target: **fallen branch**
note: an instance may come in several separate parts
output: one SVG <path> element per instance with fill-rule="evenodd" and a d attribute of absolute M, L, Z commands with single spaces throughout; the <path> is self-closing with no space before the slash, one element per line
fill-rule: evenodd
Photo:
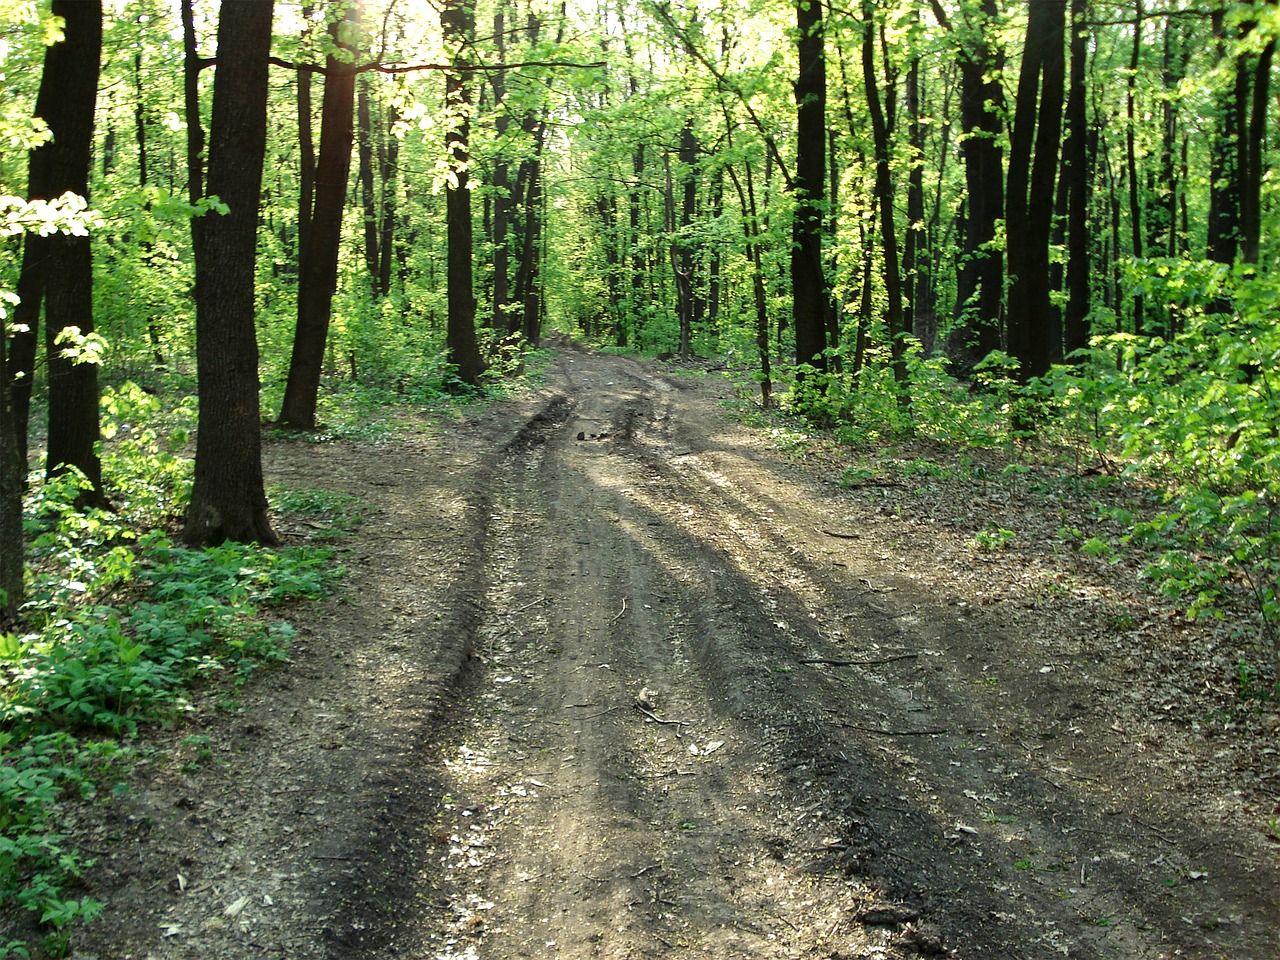
<path fill-rule="evenodd" d="M 945 735 L 949 731 L 943 728 L 934 728 L 919 730 L 890 730 L 854 724 L 838 723 L 837 725 L 843 728 L 856 730 L 868 733 L 886 736 L 912 736 Z"/>
<path fill-rule="evenodd" d="M 657 716 L 649 710 L 637 703 L 635 706 L 637 710 L 656 723 L 676 726 L 676 734 L 677 738 L 681 738 L 681 728 L 689 723 L 681 720 L 669 720 L 661 718 Z"/>
<path fill-rule="evenodd" d="M 621 610 L 619 612 L 610 622 L 610 624 L 616 623 L 625 614 L 627 607 L 627 603 L 625 598 L 623 598 Z"/>
<path fill-rule="evenodd" d="M 815 665 L 822 665 L 842 667 L 880 665 L 910 659 L 917 659 L 920 654 L 911 653 L 870 660 L 840 660 L 824 658 L 817 658 L 801 659 L 797 663 Z"/>

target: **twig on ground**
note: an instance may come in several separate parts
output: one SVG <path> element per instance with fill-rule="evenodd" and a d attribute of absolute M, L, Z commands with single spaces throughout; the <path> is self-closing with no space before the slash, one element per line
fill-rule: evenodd
<path fill-rule="evenodd" d="M 842 667 L 881 665 L 908 659 L 917 659 L 920 654 L 910 653 L 885 658 L 866 660 L 843 660 L 824 658 L 809 658 L 798 660 L 800 664 L 823 665 Z"/>
<path fill-rule="evenodd" d="M 931 728 L 919 730 L 907 730 L 887 729 L 871 727 L 856 724 L 836 723 L 840 727 L 883 736 L 913 736 L 944 735 L 949 732 L 944 728 Z"/>
<path fill-rule="evenodd" d="M 617 623 L 625 613 L 627 608 L 627 601 L 623 597 L 621 610 L 619 612 L 610 622 L 611 625 Z"/>
<path fill-rule="evenodd" d="M 681 728 L 685 725 L 689 725 L 687 721 L 677 720 L 669 720 L 661 718 L 637 703 L 635 706 L 640 712 L 656 723 L 676 726 L 676 735 L 679 739 L 682 734 Z"/>

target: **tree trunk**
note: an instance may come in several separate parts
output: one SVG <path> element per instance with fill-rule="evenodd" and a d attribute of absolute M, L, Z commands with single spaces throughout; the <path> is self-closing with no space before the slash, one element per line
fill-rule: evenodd
<path fill-rule="evenodd" d="M 1242 112 L 1246 95 L 1244 72 L 1237 57 L 1233 72 L 1234 82 L 1218 94 L 1215 122 L 1214 143 L 1210 166 L 1210 205 L 1208 217 L 1207 258 L 1220 263 L 1234 264 L 1239 248 L 1240 210 L 1240 153 Z M 1212 11 L 1211 18 L 1221 60 L 1225 62 L 1229 55 L 1223 3 L 1219 8 Z"/>
<path fill-rule="evenodd" d="M 97 366 L 66 357 L 61 339 L 75 327 L 82 336 L 93 332 L 92 255 L 89 237 L 55 233 L 46 238 L 46 276 L 58 282 L 45 284 L 45 341 L 48 383 L 47 477 L 58 476 L 71 467 L 82 472 L 93 487 L 79 497 L 82 504 L 105 505 L 98 448 L 100 440 Z M 54 0 L 52 13 L 65 19 L 64 40 L 47 49 L 36 113 L 46 120 L 54 139 L 37 149 L 48 152 L 47 187 L 51 198 L 68 191 L 87 196 L 102 41 L 102 3 L 98 0 Z"/>
<path fill-rule="evenodd" d="M 475 326 L 476 307 L 473 273 L 473 236 L 470 191 L 468 187 L 470 86 L 465 71 L 455 70 L 446 73 L 446 109 L 450 117 L 445 147 L 454 172 L 446 191 L 447 285 L 447 315 L 446 344 L 449 360 L 459 381 L 473 387 L 480 385 L 483 366 L 478 347 Z M 475 0 L 446 0 L 441 15 L 445 44 L 454 50 L 453 63 L 461 68 L 470 61 L 469 47 L 475 38 Z"/>
<path fill-rule="evenodd" d="M 369 84 L 367 76 L 358 86 L 358 176 L 361 188 L 361 199 L 364 218 L 363 227 L 364 255 L 371 291 L 375 299 L 381 295 L 380 283 L 379 222 L 375 189 L 373 163 L 373 127 L 369 97 Z"/>
<path fill-rule="evenodd" d="M 195 233 L 197 332 L 197 366 L 200 396 L 194 482 L 183 538 L 190 545 L 199 546 L 231 540 L 271 543 L 276 541 L 268 519 L 261 461 L 258 353 L 254 322 L 257 225 L 266 142 L 267 60 L 272 38 L 273 0 L 223 4 L 218 25 L 218 66 L 213 95 L 208 188 L 230 208 L 228 214 L 200 219 Z"/>
<path fill-rule="evenodd" d="M 1087 347 L 1090 333 L 1087 319 L 1091 305 L 1090 257 L 1091 243 L 1088 221 L 1089 186 L 1091 181 L 1088 159 L 1088 139 L 1086 105 L 1086 63 L 1088 40 L 1085 30 L 1087 0 L 1072 0 L 1071 9 L 1072 32 L 1069 43 L 1071 52 L 1070 79 L 1066 105 L 1067 137 L 1063 146 L 1062 178 L 1067 194 L 1067 249 L 1066 282 L 1068 297 L 1063 320 L 1064 355 L 1069 359 L 1073 353 Z"/>
<path fill-rule="evenodd" d="M 180 0 L 180 10 L 183 29 L 184 56 L 183 71 L 184 109 L 187 124 L 186 155 L 189 200 L 194 205 L 204 198 L 204 159 L 205 137 L 200 107 L 199 74 L 203 66 L 197 48 L 192 5 L 194 0 Z M 193 241 L 198 221 L 192 218 Z"/>
<path fill-rule="evenodd" d="M 797 364 L 806 364 L 823 373 L 828 370 L 826 326 L 827 304 L 831 294 L 823 265 L 823 212 L 825 188 L 826 124 L 825 118 L 826 82 L 823 17 L 821 4 L 812 0 L 796 0 L 798 72 L 794 90 L 797 107 L 796 172 L 793 182 L 796 204 L 793 223 L 792 272 L 793 318 Z"/>
<path fill-rule="evenodd" d="M 885 116 L 882 110 L 875 67 L 874 51 L 875 27 L 873 2 L 863 3 L 864 15 L 862 49 L 862 61 L 865 92 L 870 116 L 875 160 L 875 196 L 878 206 L 884 269 L 884 281 L 887 301 L 885 319 L 890 345 L 894 380 L 898 390 L 898 400 L 904 404 L 909 403 L 904 338 L 907 332 L 904 325 L 902 285 L 894 210 L 894 195 L 890 166 L 890 138 Z"/>
<path fill-rule="evenodd" d="M 964 161 L 967 199 L 961 264 L 957 280 L 956 323 L 947 341 L 947 354 L 955 363 L 958 374 L 966 378 L 978 361 L 1000 346 L 1000 328 L 1004 295 L 1004 256 L 996 243 L 999 222 L 1004 218 L 1004 174 L 1003 147 L 1005 103 L 1001 80 L 1005 56 L 993 29 L 999 15 L 998 0 L 982 0 L 969 12 L 973 19 L 953 30 L 942 5 L 933 0 L 934 15 L 955 35 L 960 76 L 961 153 Z"/>
<path fill-rule="evenodd" d="M 24 570 L 23 494 L 25 466 L 19 455 L 11 391 L 6 383 L 0 383 L 0 630 L 14 623 L 23 598 Z M 6 324 L 0 320 L 0 370 L 6 369 L 8 332 Z"/>
<path fill-rule="evenodd" d="M 1143 12 L 1143 0 L 1134 0 L 1133 29 L 1126 94 L 1126 162 L 1132 255 L 1136 259 L 1144 258 L 1144 227 L 1140 194 L 1140 186 L 1136 154 L 1136 87 L 1142 42 Z M 1132 312 L 1133 332 L 1137 335 L 1144 333 L 1144 319 L 1145 305 L 1143 295 L 1139 292 L 1132 296 Z"/>
<path fill-rule="evenodd" d="M 1008 170 L 1006 227 L 1011 281 L 1008 300 L 1008 351 L 1018 362 L 1021 382 L 1047 374 L 1051 361 L 1049 263 L 1049 245 L 1060 134 L 1065 65 L 1064 50 L 1065 0 L 1039 0 L 1030 6 L 1022 69 L 1018 84 Z"/>
<path fill-rule="evenodd" d="M 399 151 L 399 138 L 394 135 L 394 127 L 398 119 L 398 113 L 393 105 L 388 104 L 386 122 L 383 132 L 385 146 L 380 161 L 381 191 L 381 217 L 379 251 L 378 289 L 382 297 L 389 296 L 392 286 L 392 263 L 395 256 Z"/>
<path fill-rule="evenodd" d="M 1240 193 L 1241 217 L 1241 261 L 1247 264 L 1258 264 L 1262 226 L 1262 185 L 1265 177 L 1264 160 L 1267 126 L 1267 114 L 1270 95 L 1270 77 L 1277 41 L 1273 38 L 1264 47 L 1251 74 L 1252 85 L 1249 122 L 1242 130 L 1245 138 L 1241 149 L 1242 169 Z"/>
<path fill-rule="evenodd" d="M 316 169 L 315 204 L 311 219 L 309 237 L 302 250 L 299 272 L 296 329 L 284 396 L 278 423 L 284 427 L 302 430 L 316 429 L 316 408 L 337 277 L 342 224 L 353 142 L 355 75 L 353 61 L 330 54 L 327 60 L 321 116 L 320 150 Z M 351 51 L 345 30 L 353 30 L 359 14 L 359 4 L 351 4 L 346 19 L 331 27 L 336 45 Z"/>

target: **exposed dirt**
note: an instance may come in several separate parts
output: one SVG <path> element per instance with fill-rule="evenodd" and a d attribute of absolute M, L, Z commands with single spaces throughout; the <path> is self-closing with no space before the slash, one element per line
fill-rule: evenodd
<path fill-rule="evenodd" d="M 1219 706 L 1231 664 L 1217 671 L 1205 637 L 1143 598 L 1125 571 L 1031 542 L 983 553 L 972 537 L 1011 505 L 980 490 L 962 503 L 945 484 L 928 496 L 885 482 L 841 490 L 833 461 L 787 454 L 767 432 L 742 426 L 718 400 L 736 391 L 716 375 L 598 355 L 561 344 L 540 389 L 446 422 L 418 422 L 408 437 L 384 444 L 274 444 L 268 450 L 271 482 L 355 493 L 372 511 L 344 561 L 351 568 L 345 592 L 302 621 L 289 664 L 254 679 L 234 712 L 207 706 L 185 728 L 155 737 L 156 757 L 105 824 L 85 818 L 84 843 L 100 860 L 91 893 L 109 900 L 108 914 L 78 941 L 82 958 L 545 958 L 855 958 L 949 955 L 965 958 L 1217 957 L 1268 960 L 1280 956 L 1280 870 L 1265 828 L 1280 789 L 1274 740 L 1262 723 L 1223 731 L 1201 720 Z M 1161 665 L 1182 656 L 1183 674 Z"/>

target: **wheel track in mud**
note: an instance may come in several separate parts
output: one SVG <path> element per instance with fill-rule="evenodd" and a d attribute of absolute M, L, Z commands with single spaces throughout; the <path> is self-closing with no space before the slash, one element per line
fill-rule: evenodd
<path fill-rule="evenodd" d="M 537 396 L 470 417 L 451 439 L 396 459 L 394 480 L 370 470 L 372 489 L 397 489 L 364 558 L 371 593 L 319 630 L 300 666 L 303 680 L 288 719 L 263 702 L 230 722 L 239 750 L 276 752 L 260 765 L 310 782 L 248 782 L 192 803 L 186 837 L 234 809 L 241 848 L 209 848 L 188 868 L 194 886 L 164 902 L 166 923 L 196 937 L 156 935 L 138 957 L 478 960 L 565 957 L 867 958 L 912 956 L 945 945 L 967 960 L 1180 956 L 1270 960 L 1265 918 L 1243 916 L 1212 932 L 1196 928 L 1197 897 L 1256 910 L 1275 890 L 1275 870 L 1208 879 L 1162 891 L 1155 870 L 1194 871 L 1197 844 L 1240 842 L 1207 820 L 1172 827 L 1136 800 L 1094 784 L 1139 757 L 1086 716 L 1089 687 L 1063 670 L 1018 688 L 1040 692 L 1024 706 L 1003 700 L 984 669 L 1023 640 L 982 612 L 964 613 L 913 579 L 907 558 L 871 528 L 853 499 L 817 484 L 727 420 L 702 388 L 641 363 L 564 350 Z M 315 449 L 307 468 L 326 478 L 355 451 Z M 429 482 L 445 516 L 424 519 L 412 489 Z M 1089 733 L 1048 742 L 1033 732 L 1079 722 Z M 173 878 L 166 860 L 140 876 L 152 891 Z M 229 920 L 222 910 L 245 892 L 256 906 Z M 912 658 L 844 668 L 804 660 L 885 660 Z M 141 896 L 138 921 L 157 926 Z M 318 646 L 349 644 L 342 660 Z"/>
<path fill-rule="evenodd" d="M 538 660 L 557 695 L 520 700 L 484 691 L 486 701 L 544 711 L 557 700 L 575 710 L 622 704 L 588 719 L 610 732 L 578 738 L 596 752 L 588 768 L 632 786 L 602 806 L 583 803 L 558 811 L 556 826 L 532 832 L 502 803 L 482 834 L 500 850 L 551 844 L 557 853 L 521 867 L 492 852 L 503 867 L 469 895 L 488 906 L 483 890 L 510 890 L 549 876 L 562 893 L 533 895 L 478 911 L 455 902 L 450 949 L 471 944 L 483 956 L 676 956 L 679 948 L 725 956 L 796 956 L 822 948 L 858 957 L 914 943 L 885 935 L 881 914 L 858 905 L 895 899 L 889 918 L 921 920 L 967 957 L 1165 956 L 1160 936 L 1180 919 L 1115 857 L 1149 855 L 1141 836 L 1126 849 L 1101 814 L 1057 799 L 1062 790 L 1045 762 L 985 761 L 986 749 L 957 751 L 957 740 L 994 737 L 993 754 L 1005 753 L 991 716 L 955 691 L 983 678 L 962 666 L 936 667 L 927 684 L 894 681 L 894 672 L 927 670 L 965 621 L 919 631 L 911 597 L 899 604 L 889 594 L 911 585 L 878 569 L 839 569 L 802 542 L 821 524 L 811 511 L 725 475 L 739 456 L 673 423 L 672 384 L 614 361 L 608 382 L 599 373 L 572 384 L 508 451 L 493 540 L 509 553 L 491 568 L 489 673 Z M 626 705 L 646 685 L 657 688 L 672 716 L 697 716 L 690 728 L 717 731 L 754 757 L 756 788 L 788 799 L 772 810 L 772 832 L 736 826 L 725 774 L 700 776 L 683 809 L 714 810 L 713 816 L 678 820 L 711 840 L 697 852 L 684 843 L 683 872 L 654 851 L 615 870 L 564 874 L 564 863 L 600 863 L 600 851 L 585 839 L 609 818 L 641 836 L 634 848 L 653 851 L 652 811 L 671 799 L 654 800 L 634 756 L 668 746 L 672 738 L 608 753 L 607 744 L 626 742 L 637 719 Z M 764 852 L 826 890 L 806 919 L 820 934 L 808 937 L 755 901 L 756 922 L 727 889 L 751 885 L 726 873 L 718 891 L 690 879 L 726 842 Z M 1022 882 L 1000 847 L 1013 841 L 1092 885 L 1064 910 L 1065 884 Z M 522 633 L 518 617 L 542 606 L 573 610 L 570 618 L 531 620 L 552 655 L 530 641 L 493 644 L 493 630 Z M 869 676 L 839 676 L 805 659 L 880 659 L 888 652 L 923 662 L 869 667 Z M 987 801 L 1020 827 L 974 839 L 974 804 L 956 805 L 963 799 Z M 517 788 L 521 804 L 556 795 L 555 770 L 537 764 Z M 619 555 L 631 575 L 605 591 L 612 605 L 568 586 L 572 579 L 608 581 Z M 607 661 L 618 682 L 581 684 L 557 675 L 557 660 L 578 672 Z M 536 585 L 518 580 L 541 550 L 550 577 Z M 630 647 L 592 645 L 593 630 L 639 637 Z M 537 916 L 555 936 L 515 932 L 512 918 Z M 637 615 L 637 601 L 664 597 L 672 613 Z M 599 785 L 590 777 L 571 782 L 561 796 L 590 794 Z M 647 877 L 686 892 L 681 903 L 663 898 L 661 884 L 635 883 Z M 1137 919 L 1122 932 L 1093 921 L 1117 915 Z M 879 736 L 911 737 L 912 748 L 881 749 Z M 553 491 L 574 491 L 583 504 L 544 503 Z M 528 757 L 519 751 L 492 764 L 519 770 Z M 728 918 L 729 934 L 709 932 L 707 917 Z M 608 459 L 612 469 L 593 477 L 585 466 Z M 816 855 L 824 836 L 838 841 L 826 855 Z M 650 908 L 642 923 L 633 916 L 648 895 Z"/>

